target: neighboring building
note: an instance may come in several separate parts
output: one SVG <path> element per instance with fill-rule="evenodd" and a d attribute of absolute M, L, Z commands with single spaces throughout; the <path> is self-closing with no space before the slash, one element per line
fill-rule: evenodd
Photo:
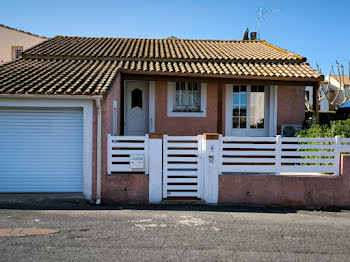
<path fill-rule="evenodd" d="M 327 98 L 322 99 L 319 103 L 319 111 L 333 111 L 336 109 L 336 105 L 340 105 L 344 100 L 345 95 L 349 92 L 349 84 L 350 86 L 349 76 L 344 76 L 342 80 L 341 78 L 342 76 L 337 75 L 333 76 L 328 75 L 321 83 L 324 87 L 325 90 L 329 90 L 327 89 L 329 83 L 330 92 L 331 93 L 327 94 L 327 97 L 331 96 L 330 97 L 331 102 L 335 97 L 339 89 L 342 81 L 345 86 L 345 92 L 344 94 L 344 90 L 340 90 L 340 92 L 336 100 L 335 105 L 330 105 L 330 104 Z M 312 87 L 306 87 L 306 94 L 311 104 L 312 106 L 313 104 L 313 94 Z M 322 88 L 320 86 L 319 91 L 322 95 L 323 93 Z M 347 102 L 349 101 L 348 99 Z"/>
<path fill-rule="evenodd" d="M 20 53 L 24 50 L 34 46 L 48 39 L 48 38 L 23 31 L 13 28 L 0 24 L 0 64 L 12 61 L 18 58 Z"/>
<path fill-rule="evenodd" d="M 312 69 L 306 62 L 306 58 L 262 41 L 187 40 L 174 38 L 164 39 L 135 39 L 74 37 L 56 36 L 22 53 L 22 58 L 14 62 L 0 66 L 0 145 L 0 158 L 3 162 L 0 166 L 0 192 L 84 192 L 85 197 L 92 202 L 97 198 L 99 176 L 101 176 L 102 201 L 108 197 L 128 180 L 141 184 L 149 182 L 145 177 L 126 174 L 122 176 L 107 176 L 107 134 L 113 133 L 132 136 L 153 133 L 173 135 L 196 135 L 204 133 L 220 133 L 227 136 L 274 136 L 280 133 L 281 125 L 289 124 L 300 125 L 304 122 L 304 108 L 305 86 L 318 86 L 323 79 L 322 75 Z M 129 190 L 138 194 L 138 187 Z M 126 187 L 123 194 L 129 194 Z"/>

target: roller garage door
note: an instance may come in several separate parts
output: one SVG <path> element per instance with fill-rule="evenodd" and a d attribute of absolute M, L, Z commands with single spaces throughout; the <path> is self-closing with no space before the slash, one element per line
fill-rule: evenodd
<path fill-rule="evenodd" d="M 83 192 L 83 109 L 64 108 L 50 109 L 44 108 L 0 108 L 0 192 L 4 193 L 17 192 Z"/>

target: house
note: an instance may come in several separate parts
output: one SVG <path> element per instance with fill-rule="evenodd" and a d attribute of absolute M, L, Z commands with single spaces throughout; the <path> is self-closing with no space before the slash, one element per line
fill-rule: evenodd
<path fill-rule="evenodd" d="M 319 93 L 324 95 L 324 90 L 329 93 L 325 94 L 328 97 L 319 101 L 319 111 L 333 111 L 337 109 L 341 105 L 349 101 L 350 96 L 349 89 L 350 82 L 349 80 L 349 76 L 332 75 L 328 75 L 320 84 L 324 87 L 319 87 Z M 313 92 L 312 87 L 306 87 L 306 95 L 310 103 L 313 107 Z M 333 101 L 335 98 L 334 104 L 331 104 L 328 100 Z M 339 94 L 336 99 L 336 96 L 339 90 Z M 345 87 L 341 87 L 342 84 Z M 328 90 L 329 87 L 329 92 Z"/>
<path fill-rule="evenodd" d="M 149 133 L 183 136 L 194 136 L 205 133 L 218 133 L 226 136 L 245 137 L 272 137 L 280 133 L 282 124 L 302 124 L 304 120 L 304 104 L 305 86 L 313 86 L 315 91 L 323 79 L 322 75 L 311 68 L 304 57 L 275 46 L 265 41 L 190 40 L 173 38 L 158 39 L 105 38 L 56 36 L 22 52 L 21 58 L 0 66 L 0 192 L 83 192 L 86 199 L 93 202 L 102 197 L 102 201 L 141 201 L 148 190 L 148 176 L 126 173 L 120 176 L 107 176 L 107 134 L 122 135 L 139 139 Z"/>
<path fill-rule="evenodd" d="M 20 53 L 24 50 L 36 45 L 48 39 L 48 38 L 13 28 L 0 24 L 0 64 L 12 61 L 18 58 Z"/>

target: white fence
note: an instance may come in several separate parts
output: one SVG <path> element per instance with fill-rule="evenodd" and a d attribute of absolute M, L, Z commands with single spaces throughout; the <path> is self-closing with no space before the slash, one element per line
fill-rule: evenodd
<path fill-rule="evenodd" d="M 261 173 L 276 173 L 277 175 L 283 172 L 300 172 L 307 173 L 311 172 L 324 173 L 332 173 L 339 176 L 340 152 L 350 152 L 350 139 L 344 139 L 339 137 L 333 138 L 281 138 L 280 135 L 275 137 L 222 137 L 220 143 L 220 156 L 222 164 L 221 170 L 223 173 L 230 172 L 237 172 L 242 173 L 246 172 Z"/>
<path fill-rule="evenodd" d="M 202 173 L 201 166 L 202 142 L 202 136 L 169 136 L 165 135 L 163 139 L 163 198 L 172 197 L 195 197 L 200 198 Z"/>
<path fill-rule="evenodd" d="M 148 173 L 148 166 L 149 162 L 148 160 L 149 154 L 148 150 L 149 146 L 149 139 L 148 135 L 142 136 L 112 136 L 108 133 L 107 144 L 107 170 L 108 174 L 112 174 L 114 172 L 143 172 Z"/>
<path fill-rule="evenodd" d="M 218 178 L 220 174 L 235 173 L 248 173 L 277 174 L 294 172 L 303 174 L 312 173 L 324 173 L 340 175 L 340 156 L 341 152 L 350 152 L 350 139 L 337 138 L 296 138 L 266 137 L 224 137 L 216 135 L 206 138 L 202 135 L 196 136 L 154 136 L 150 139 L 148 135 L 142 136 L 114 136 L 108 135 L 108 143 L 107 168 L 108 174 L 113 174 L 132 172 L 149 174 L 149 180 L 150 202 L 159 202 L 162 198 L 177 197 L 192 197 L 205 199 L 208 203 L 217 203 L 218 193 Z"/>

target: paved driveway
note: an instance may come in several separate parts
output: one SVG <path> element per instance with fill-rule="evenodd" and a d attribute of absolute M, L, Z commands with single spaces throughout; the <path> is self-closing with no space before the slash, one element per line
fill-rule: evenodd
<path fill-rule="evenodd" d="M 0 211 L 0 228 L 9 230 L 10 236 L 0 237 L 0 261 L 350 261 L 350 211 L 336 212 L 252 209 L 194 206 L 124 206 L 92 207 L 82 204 L 77 206 L 78 210 L 60 210 L 60 206 L 44 206 L 43 210 L 32 210 L 37 207 L 22 207 L 29 210 L 7 209 L 4 205 Z M 22 230 L 30 228 L 54 230 L 49 234 L 17 237 L 11 235 L 13 229 Z M 65 206 L 64 209 L 73 209 L 75 206 Z"/>

